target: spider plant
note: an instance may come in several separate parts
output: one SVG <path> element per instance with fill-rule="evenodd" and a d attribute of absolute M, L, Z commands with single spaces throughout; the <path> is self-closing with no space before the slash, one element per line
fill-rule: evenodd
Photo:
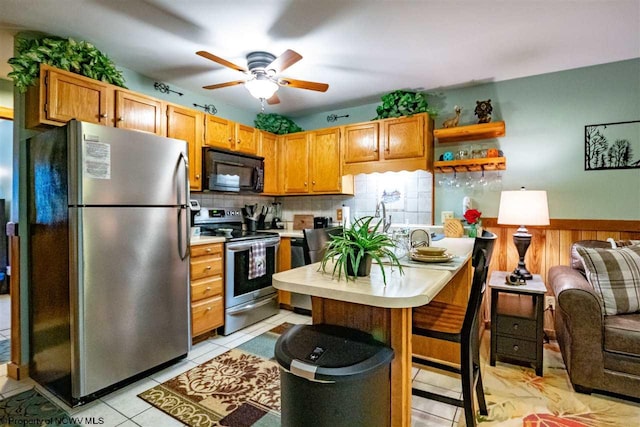
<path fill-rule="evenodd" d="M 354 280 L 356 275 L 368 275 L 369 271 L 361 272 L 361 264 L 365 264 L 370 270 L 370 263 L 373 259 L 381 268 L 383 280 L 386 287 L 386 276 L 382 260 L 383 256 L 388 258 L 392 267 L 397 266 L 401 275 L 403 273 L 403 269 L 393 250 L 395 246 L 391 238 L 386 234 L 380 231 L 381 223 L 379 218 L 367 216 L 355 220 L 351 226 L 344 229 L 342 234 L 332 235 L 321 263 L 322 270 L 326 272 L 327 261 L 333 260 L 333 266 L 332 277 L 337 273 L 339 281 L 343 272 L 348 281 L 350 277 Z"/>

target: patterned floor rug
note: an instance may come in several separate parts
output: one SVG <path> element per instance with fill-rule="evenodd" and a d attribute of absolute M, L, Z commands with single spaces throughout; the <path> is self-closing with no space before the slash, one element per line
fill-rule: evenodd
<path fill-rule="evenodd" d="M 0 401 L 0 426 L 26 426 L 30 425 L 41 426 L 78 426 L 70 416 L 66 412 L 35 389 L 31 389 Z"/>
<path fill-rule="evenodd" d="M 291 324 L 285 323 L 174 378 L 139 395 L 142 399 L 183 423 L 192 426 L 241 426 L 272 427 L 280 426 L 280 388 L 279 367 L 274 358 L 274 350 L 277 339 Z"/>
<path fill-rule="evenodd" d="M 483 341 L 483 359 L 482 373 L 484 389 L 489 412 L 488 416 L 478 415 L 479 426 L 488 427 L 607 427 L 627 427 L 640 425 L 640 403 L 625 399 L 619 399 L 595 393 L 590 395 L 576 393 L 573 389 L 568 376 L 558 344 L 554 341 L 544 345 L 544 371 L 542 377 L 536 377 L 534 369 L 498 362 L 495 367 L 490 367 L 488 359 L 490 338 L 488 334 Z"/>

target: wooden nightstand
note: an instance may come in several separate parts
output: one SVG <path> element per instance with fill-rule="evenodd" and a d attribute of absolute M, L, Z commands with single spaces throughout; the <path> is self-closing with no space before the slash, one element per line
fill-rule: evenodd
<path fill-rule="evenodd" d="M 491 289 L 491 341 L 490 364 L 495 367 L 497 357 L 531 363 L 535 366 L 536 375 L 543 376 L 543 329 L 544 297 L 547 288 L 539 275 L 533 275 L 533 279 L 527 280 L 526 285 L 514 286 L 505 283 L 505 276 L 511 273 L 501 271 L 493 271 L 488 284 Z"/>

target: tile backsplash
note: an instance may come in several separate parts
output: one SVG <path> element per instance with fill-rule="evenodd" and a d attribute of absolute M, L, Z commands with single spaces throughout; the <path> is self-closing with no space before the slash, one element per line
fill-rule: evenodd
<path fill-rule="evenodd" d="M 352 219 L 370 215 L 374 215 L 377 204 L 381 199 L 385 201 L 387 216 L 391 215 L 392 225 L 411 224 L 432 225 L 433 187 L 433 175 L 425 171 L 403 172 L 370 173 L 355 175 L 355 196 L 300 196 L 272 197 L 252 195 L 232 195 L 220 193 L 192 193 L 191 198 L 198 200 L 203 207 L 242 207 L 246 204 L 254 204 L 270 206 L 273 201 L 282 202 L 282 221 L 292 222 L 294 214 L 310 214 L 329 217 L 336 221 L 336 210 L 344 205 L 350 207 Z M 271 215 L 267 215 L 267 222 L 271 220 Z"/>
<path fill-rule="evenodd" d="M 432 225 L 433 178 L 431 173 L 424 171 L 407 172 L 404 171 L 355 175 L 355 196 L 306 196 L 284 197 L 277 198 L 283 203 L 283 221 L 293 221 L 294 214 L 309 214 L 330 217 L 335 221 L 337 209 L 344 205 L 350 207 L 352 219 L 375 214 L 376 204 L 383 198 L 385 202 L 387 214 L 392 216 L 392 225 L 413 224 Z"/>

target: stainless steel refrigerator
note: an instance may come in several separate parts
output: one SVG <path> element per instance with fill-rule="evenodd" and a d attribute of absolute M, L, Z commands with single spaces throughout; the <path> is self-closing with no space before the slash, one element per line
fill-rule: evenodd
<path fill-rule="evenodd" d="M 187 355 L 190 344 L 189 323 L 189 193 L 187 147 L 184 141 L 75 121 L 71 121 L 66 126 L 42 133 L 28 140 L 28 231 L 30 306 L 30 376 L 72 405 L 80 404 Z"/>

